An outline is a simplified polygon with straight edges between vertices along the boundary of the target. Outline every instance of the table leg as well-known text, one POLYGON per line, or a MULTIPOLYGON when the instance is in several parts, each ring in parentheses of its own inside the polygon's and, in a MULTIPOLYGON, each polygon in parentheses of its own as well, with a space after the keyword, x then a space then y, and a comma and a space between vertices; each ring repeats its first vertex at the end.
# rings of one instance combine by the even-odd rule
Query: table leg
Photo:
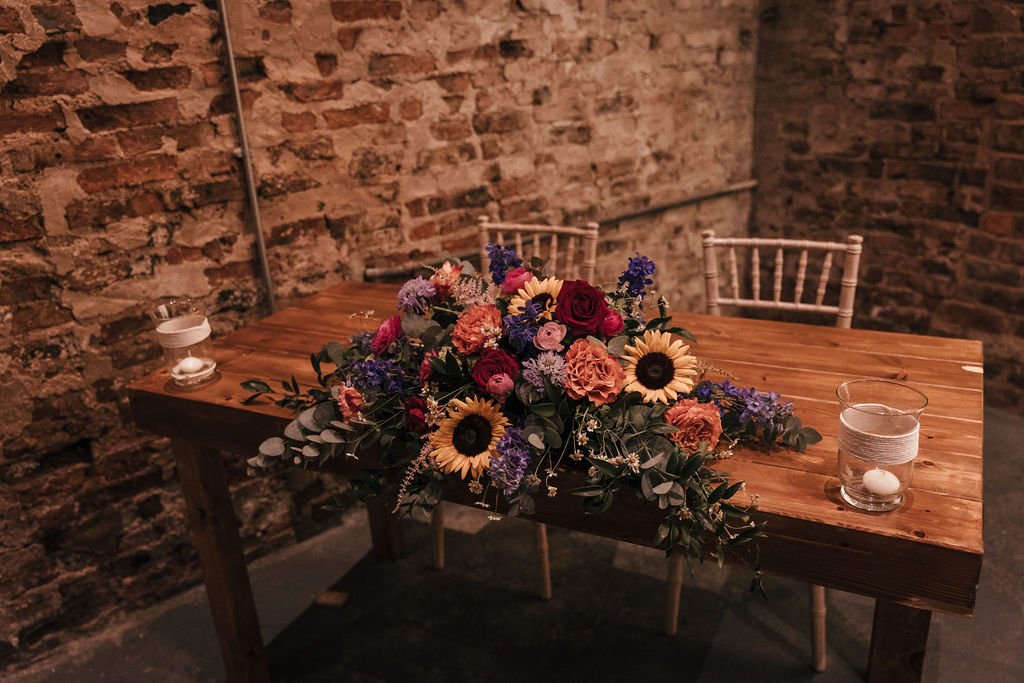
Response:
POLYGON ((228 681, 269 682, 270 676, 238 530, 238 521, 232 505, 224 468, 219 451, 195 446, 185 441, 175 439, 171 441, 184 494, 194 544, 197 550, 228 681))
POLYGON ((932 612, 908 607, 878 598, 875 608, 871 639, 867 679, 870 683, 881 682, 920 682, 932 612))
POLYGON ((402 543, 399 525, 399 515, 392 511, 394 502, 392 497, 385 494, 368 498, 366 502, 373 548, 375 554, 379 559, 394 560, 400 557, 402 550, 402 543))

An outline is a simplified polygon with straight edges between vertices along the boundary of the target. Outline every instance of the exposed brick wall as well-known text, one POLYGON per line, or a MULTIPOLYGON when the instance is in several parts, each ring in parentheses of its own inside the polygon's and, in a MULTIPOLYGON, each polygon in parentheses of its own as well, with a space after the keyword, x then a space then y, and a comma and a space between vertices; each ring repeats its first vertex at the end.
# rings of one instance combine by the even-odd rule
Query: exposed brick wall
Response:
POLYGON ((1005 2, 768 1, 761 5, 755 120, 756 173, 761 184, 756 196, 753 230, 765 234, 822 237, 857 231, 866 236, 855 326, 975 338, 985 341, 987 400, 1024 407, 1024 75, 1024 40, 1021 4, 1005 2))
MULTIPOLYGON (((205 301, 218 335, 262 315, 263 300, 245 220, 244 194, 213 2, 130 0, 0 0, 0 441, 0 667, 25 663, 112 612, 148 604, 198 579, 168 447, 129 426, 123 386, 160 363, 144 312, 146 302, 161 294, 187 294, 205 301)), ((373 266, 473 247, 473 218, 486 210, 506 218, 576 222, 613 215, 749 177, 752 161, 755 2, 658 5, 632 0, 616 2, 348 2, 264 0, 231 3, 242 86, 274 279, 281 299, 307 294, 373 266)), ((645 250, 660 261, 663 287, 679 308, 697 304, 700 289, 694 225, 734 233, 746 230, 748 198, 736 197, 608 228, 599 263, 602 279, 614 276, 626 251, 645 250)), ((299 471, 247 480, 234 466, 233 479, 246 547, 257 553, 320 528, 315 511, 332 487, 299 471)))

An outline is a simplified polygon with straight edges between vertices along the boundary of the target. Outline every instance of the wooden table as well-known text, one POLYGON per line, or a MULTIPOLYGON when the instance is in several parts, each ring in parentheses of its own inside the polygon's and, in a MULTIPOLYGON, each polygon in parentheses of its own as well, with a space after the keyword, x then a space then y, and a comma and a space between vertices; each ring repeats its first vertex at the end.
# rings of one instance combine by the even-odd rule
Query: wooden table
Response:
MULTIPOLYGON (((758 517, 768 520, 768 536, 760 542, 761 562, 767 572, 877 598, 868 670, 870 680, 912 680, 919 679, 932 611, 969 616, 973 612, 982 558, 982 445, 983 423, 982 352, 981 342, 678 313, 675 320, 697 334, 700 354, 739 377, 736 383, 778 392, 795 403, 798 416, 823 434, 823 441, 802 454, 780 449, 769 454, 739 450, 724 468, 760 496, 758 517), (834 391, 843 380, 862 377, 903 379, 927 393, 930 403, 922 420, 920 453, 906 504, 894 512, 874 515, 849 508, 839 497, 836 471, 837 402, 834 391)), ((240 382, 255 377, 268 379, 296 377, 302 385, 315 383, 308 355, 329 340, 345 340, 354 332, 373 329, 393 312, 396 286, 344 282, 233 334, 217 345, 219 381, 186 392, 171 386, 166 369, 155 372, 129 387, 135 419, 140 428, 171 438, 226 669, 231 681, 268 680, 269 675, 231 500, 218 450, 252 456, 263 439, 279 434, 292 415, 270 404, 243 406, 240 382)), ((620 496, 605 515, 584 516, 578 498, 565 495, 538 498, 536 520, 647 546, 663 512, 630 496, 620 496)), ((375 552, 392 558, 400 552, 398 532, 382 500, 368 504, 375 552)), ((472 504, 463 487, 452 487, 452 501, 472 504)))

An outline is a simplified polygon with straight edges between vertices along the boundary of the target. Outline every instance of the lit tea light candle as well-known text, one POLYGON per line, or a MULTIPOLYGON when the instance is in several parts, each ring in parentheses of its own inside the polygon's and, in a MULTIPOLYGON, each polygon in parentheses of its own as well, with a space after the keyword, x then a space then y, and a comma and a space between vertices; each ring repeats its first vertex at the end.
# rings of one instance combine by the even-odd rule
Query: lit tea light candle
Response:
POLYGON ((202 359, 191 356, 187 356, 187 357, 178 362, 174 369, 177 374, 185 375, 198 373, 203 369, 204 363, 202 359))
POLYGON ((862 478, 863 487, 871 493, 882 496, 890 496, 895 494, 899 491, 901 484, 899 479, 892 473, 887 470, 878 468, 874 468, 865 472, 862 478))

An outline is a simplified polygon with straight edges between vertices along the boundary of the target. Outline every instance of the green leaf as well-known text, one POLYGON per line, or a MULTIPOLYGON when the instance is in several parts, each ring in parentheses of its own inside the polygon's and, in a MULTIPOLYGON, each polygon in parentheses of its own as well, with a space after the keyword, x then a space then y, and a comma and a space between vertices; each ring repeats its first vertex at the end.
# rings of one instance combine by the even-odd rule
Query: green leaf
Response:
POLYGON ((548 427, 544 429, 544 440, 549 447, 553 449, 561 448, 563 442, 560 434, 554 429, 548 427))
POLYGON ((622 357, 626 346, 630 338, 625 335, 619 335, 608 341, 607 348, 608 352, 615 357, 622 357))
POLYGON ((530 406, 530 410, 534 413, 541 416, 550 418, 555 416, 557 411, 556 406, 552 403, 539 403, 530 406))
POLYGON ((697 343, 696 337, 689 331, 683 328, 679 327, 672 327, 666 330, 666 331, 670 333, 684 338, 693 343, 697 343))
POLYGON ((659 525, 652 543, 653 547, 661 547, 664 542, 669 538, 670 528, 668 524, 663 523, 659 525))
POLYGON ((591 485, 587 486, 579 487, 569 491, 570 494, 582 497, 595 497, 603 495, 605 491, 605 487, 602 485, 591 485))
POLYGON ((259 454, 272 457, 279 457, 285 453, 285 442, 279 437, 273 437, 264 441, 259 447, 259 454))
POLYGON ((618 477, 622 472, 622 467, 615 465, 608 461, 592 458, 587 458, 587 461, 605 475, 612 477, 618 477))
POLYGON ((258 393, 273 393, 270 386, 264 382, 259 380, 251 379, 241 383, 241 386, 248 391, 258 393))
POLYGON ((345 359, 346 349, 341 343, 334 341, 328 343, 324 346, 323 351, 334 365, 339 366, 344 365, 345 359))
POLYGON ((439 332, 440 326, 431 319, 421 315, 406 314, 402 316, 401 322, 402 330, 407 337, 416 338, 422 338, 425 333, 432 327, 436 327, 439 332))
POLYGON ((530 496, 526 494, 523 494, 520 499, 520 507, 523 514, 528 515, 533 515, 536 511, 536 505, 534 499, 530 496))
POLYGON ((298 420, 293 420, 284 428, 284 434, 286 437, 295 441, 305 441, 305 435, 301 429, 298 420))
POLYGON ((653 487, 653 493, 657 495, 663 495, 668 493, 672 489, 676 482, 670 481, 665 481, 653 487))
POLYGON ((543 451, 545 447, 543 432, 531 432, 527 437, 527 442, 532 446, 538 450, 543 451))

